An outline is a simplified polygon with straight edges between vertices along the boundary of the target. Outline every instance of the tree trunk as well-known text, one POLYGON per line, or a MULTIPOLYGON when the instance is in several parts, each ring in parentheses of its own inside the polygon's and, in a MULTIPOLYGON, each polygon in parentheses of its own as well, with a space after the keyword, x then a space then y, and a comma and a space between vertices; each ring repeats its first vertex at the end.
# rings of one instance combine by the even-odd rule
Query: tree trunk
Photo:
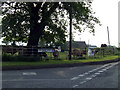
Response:
POLYGON ((31 3, 29 4, 30 12, 29 10, 30 16, 30 33, 27 46, 37 46, 38 44, 39 39, 41 35, 39 35, 39 33, 40 31, 38 30, 43 30, 39 28, 39 22, 38 24, 39 17, 39 13, 38 15, 39 9, 41 7, 34 7, 33 3, 31 3))
POLYGON ((58 6, 58 1, 57 3, 55 2, 52 7, 51 7, 49 11, 45 11, 47 10, 47 5, 48 3, 45 4, 42 9, 42 16, 41 23, 38 23, 39 18, 40 19, 39 15, 39 11, 40 7, 39 6, 37 7, 38 6, 34 7, 35 6, 31 3, 30 5, 29 3, 30 12, 29 10, 30 16, 30 27, 31 25, 30 29, 30 33, 27 46, 38 46, 39 39, 40 39, 44 32, 44 29, 47 24, 48 24, 47 20, 48 22, 48 18, 49 20, 52 13, 53 13, 58 6))

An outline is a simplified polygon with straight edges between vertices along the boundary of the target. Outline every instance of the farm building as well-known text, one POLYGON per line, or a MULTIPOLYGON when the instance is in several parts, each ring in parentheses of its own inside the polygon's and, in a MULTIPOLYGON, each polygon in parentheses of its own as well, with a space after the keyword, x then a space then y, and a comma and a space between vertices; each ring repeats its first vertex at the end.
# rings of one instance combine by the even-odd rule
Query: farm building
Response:
MULTIPOLYGON (((86 42, 84 41, 72 41, 72 48, 76 48, 83 49, 87 48, 86 42)), ((67 41, 67 42, 69 46, 69 41, 67 41)))

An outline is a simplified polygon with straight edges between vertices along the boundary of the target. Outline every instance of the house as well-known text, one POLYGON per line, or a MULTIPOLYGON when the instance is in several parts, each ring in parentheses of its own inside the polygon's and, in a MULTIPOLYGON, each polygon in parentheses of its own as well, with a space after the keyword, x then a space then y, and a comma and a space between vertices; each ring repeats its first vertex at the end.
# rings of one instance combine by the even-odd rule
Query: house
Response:
MULTIPOLYGON (((72 48, 84 49, 88 47, 87 46, 85 42, 86 41, 72 41, 72 48)), ((67 42, 69 46, 69 41, 67 41, 67 42)))
POLYGON ((88 45, 88 48, 97 48, 97 46, 95 45, 88 45))

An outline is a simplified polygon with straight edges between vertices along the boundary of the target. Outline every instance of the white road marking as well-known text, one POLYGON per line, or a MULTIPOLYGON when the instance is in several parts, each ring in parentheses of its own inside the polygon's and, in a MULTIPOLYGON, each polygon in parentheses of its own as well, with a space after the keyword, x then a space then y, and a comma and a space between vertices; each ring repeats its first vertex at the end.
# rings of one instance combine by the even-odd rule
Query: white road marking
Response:
POLYGON ((75 80, 79 78, 80 77, 74 77, 70 80, 75 80))
POLYGON ((88 81, 82 81, 84 82, 80 82, 79 84, 82 84, 88 81))
MULTIPOLYGON (((100 69, 109 65, 111 64, 106 64, 102 66, 92 70, 79 75, 77 76, 79 77, 74 77, 70 79, 72 80, 76 80, 80 77, 82 77, 91 73, 92 72, 96 71, 100 69)), ((95 73, 98 75, 100 73, 95 73)), ((104 71, 99 71, 102 72, 104 71)))
POLYGON ((73 88, 78 86, 79 85, 74 85, 73 88))
POLYGON ((85 75, 81 74, 77 76, 83 77, 85 75))
POLYGON ((90 73, 94 71, 89 71, 90 73))
POLYGON ((90 74, 86 72, 85 74, 84 72, 85 75, 90 74))
POLYGON ((101 73, 101 72, 105 72, 103 71, 97 71, 101 73))
POLYGON ((96 77, 98 75, 93 75, 90 77, 96 77))
POLYGON ((96 73, 94 74, 99 75, 101 73, 96 73))
POLYGON ((38 75, 34 72, 23 72, 22 75, 38 75))
POLYGON ((102 69, 102 71, 106 71, 106 69, 102 69))
MULTIPOLYGON (((92 75, 91 76, 91 77, 84 78, 87 79, 83 81, 78 84, 83 84, 90 80, 91 80, 98 75, 110 68, 116 65, 117 64, 119 63, 109 63, 111 64, 106 64, 102 66, 92 70, 79 75, 77 76, 79 77, 75 77, 70 80, 76 80, 80 77, 82 77, 91 73, 95 71, 97 72, 95 73, 92 75), (100 68, 101 70, 99 70, 100 68), (104 69, 102 69, 102 68, 103 68, 104 69), (98 70, 99 71, 97 71, 97 70, 98 70)), ((77 87, 79 85, 75 85, 72 87, 77 87)))
POLYGON ((86 78, 86 80, 91 80, 93 78, 86 78))
POLYGON ((106 65, 99 67, 88 72, 90 72, 90 73, 102 68, 106 67, 107 66, 111 64, 106 64, 106 65))

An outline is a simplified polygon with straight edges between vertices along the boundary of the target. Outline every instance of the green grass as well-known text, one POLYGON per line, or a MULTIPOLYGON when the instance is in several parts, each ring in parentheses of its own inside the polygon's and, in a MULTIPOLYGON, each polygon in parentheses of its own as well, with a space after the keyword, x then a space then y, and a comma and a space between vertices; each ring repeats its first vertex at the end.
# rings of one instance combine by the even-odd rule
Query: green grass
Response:
POLYGON ((104 61, 116 59, 118 58, 118 55, 113 55, 115 56, 110 56, 95 58, 90 58, 78 60, 55 60, 43 61, 29 62, 25 62, 21 61, 20 63, 20 61, 12 62, 2 62, 2 66, 4 67, 17 66, 22 66, 20 67, 25 66, 39 66, 52 65, 65 64, 79 63, 88 62, 93 62, 104 61))

